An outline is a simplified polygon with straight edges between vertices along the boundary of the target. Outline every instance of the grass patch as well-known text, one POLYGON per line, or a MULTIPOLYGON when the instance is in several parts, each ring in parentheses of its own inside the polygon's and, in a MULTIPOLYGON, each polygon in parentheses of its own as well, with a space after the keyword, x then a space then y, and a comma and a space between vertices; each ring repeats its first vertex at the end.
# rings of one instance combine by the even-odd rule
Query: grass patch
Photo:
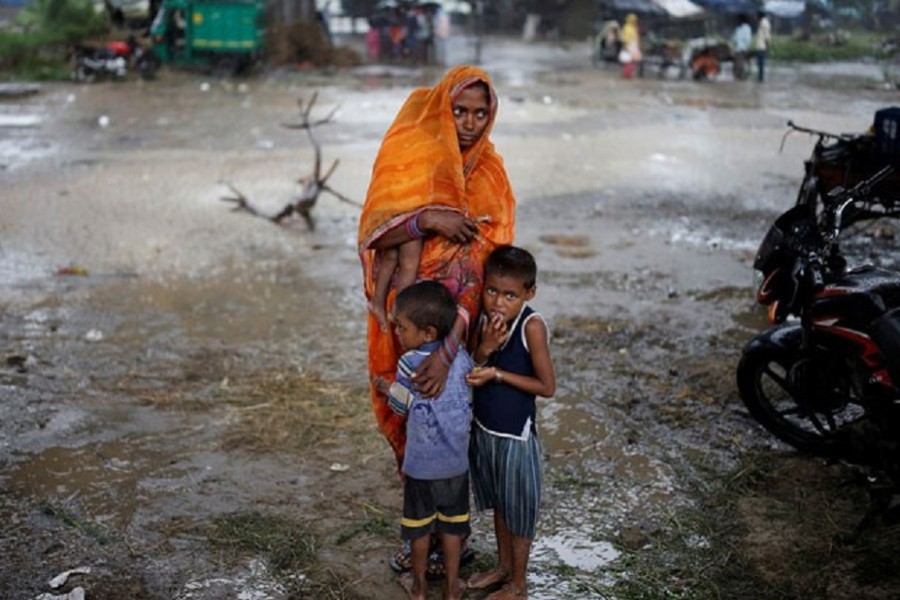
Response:
POLYGON ((304 570, 315 563, 317 556, 317 543, 315 538, 303 524, 284 518, 252 512, 225 516, 216 520, 208 536, 208 540, 212 545, 230 552, 234 555, 252 554, 262 556, 276 573, 284 573, 290 570, 304 570))
POLYGON ((597 591, 600 597, 621 600, 664 600, 687 598, 694 600, 755 600, 759 598, 782 600, 821 598, 899 597, 900 585, 900 528, 882 524, 871 528, 851 543, 839 541, 852 532, 869 508, 868 492, 856 482, 854 469, 796 455, 777 457, 767 453, 748 457, 740 467, 726 477, 718 477, 694 507, 673 511, 643 549, 633 551, 622 548, 624 555, 612 568, 616 582, 597 591))
POLYGON ((250 375, 223 390, 224 401, 232 406, 232 424, 225 436, 225 447, 264 451, 305 451, 315 447, 326 449, 345 444, 352 439, 355 445, 365 442, 364 435, 369 433, 372 448, 380 441, 374 433, 371 409, 367 391, 349 386, 345 383, 323 380, 319 374, 276 371, 250 375))
POLYGON ((282 517, 253 512, 223 516, 215 520, 207 535, 209 543, 223 551, 227 559, 234 560, 242 556, 253 555, 262 557, 276 576, 280 578, 284 587, 284 599, 289 600, 355 600, 359 596, 352 591, 355 583, 329 567, 318 565, 318 541, 305 524, 282 517))
POLYGON ((395 539, 397 527, 395 520, 383 514, 379 514, 371 517, 364 521, 352 525, 343 529, 336 539, 336 545, 342 545, 361 535, 370 535, 383 538, 395 539))
POLYGON ((888 54, 880 48, 885 37, 871 32, 853 31, 845 34, 840 44, 836 44, 828 35, 817 35, 808 40, 804 40, 791 36, 775 36, 769 54, 770 58, 776 60, 803 62, 821 62, 846 60, 850 61, 865 58, 888 58, 888 54))
POLYGON ((304 451, 314 448, 331 448, 337 445, 346 445, 349 439, 361 452, 370 450, 374 453, 380 442, 375 429, 367 390, 338 381, 327 381, 316 372, 300 372, 283 369, 274 369, 260 372, 241 373, 231 370, 227 376, 217 372, 194 378, 171 377, 167 378, 132 373, 108 385, 94 384, 103 389, 119 394, 132 394, 142 403, 161 409, 204 411, 224 405, 230 408, 229 425, 223 443, 227 450, 237 448, 254 451, 304 451))
POLYGON ((93 523, 85 522, 72 512, 45 499, 39 504, 39 508, 42 514, 54 518, 66 526, 76 530, 101 545, 107 544, 110 540, 109 536, 104 528, 93 523))

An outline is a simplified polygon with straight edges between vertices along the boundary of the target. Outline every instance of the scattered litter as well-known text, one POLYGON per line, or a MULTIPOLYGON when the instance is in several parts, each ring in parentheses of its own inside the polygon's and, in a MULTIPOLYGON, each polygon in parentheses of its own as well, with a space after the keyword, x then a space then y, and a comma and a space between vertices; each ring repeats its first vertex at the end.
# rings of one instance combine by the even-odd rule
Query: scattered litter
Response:
POLYGON ((61 267, 57 270, 56 275, 61 276, 88 276, 88 270, 83 267, 75 265, 69 265, 67 266, 61 267))
POLYGON ((109 117, 106 115, 101 115, 98 120, 98 123, 100 127, 105 128, 109 125, 109 117))
POLYGON ((85 590, 81 587, 77 587, 66 594, 58 595, 47 593, 42 594, 34 598, 34 600, 85 600, 85 590))
POLYGON ((330 471, 341 472, 345 472, 349 470, 349 465, 341 463, 333 463, 330 467, 330 471))
POLYGON ((78 567, 61 573, 50 580, 48 584, 53 590, 65 584, 68 579, 71 575, 86 574, 91 574, 91 566, 85 566, 83 567, 78 567))
POLYGON ((102 332, 98 329, 90 329, 85 335, 85 341, 95 342, 103 340, 104 336, 102 332))
POLYGON ((76 95, 71 93, 67 95, 66 100, 67 103, 74 103, 76 99, 76 95))
POLYGON ((553 101, 552 97, 548 95, 544 95, 542 99, 543 103, 547 105, 551 104, 553 101))
POLYGON ((14 354, 6 357, 5 362, 7 367, 13 368, 19 373, 26 373, 29 367, 34 367, 37 363, 36 359, 31 355, 14 354))
POLYGON ((204 92, 209 91, 211 85, 207 82, 202 82, 200 85, 200 90, 204 92))
POLYGON ((241 83, 238 87, 238 92, 242 94, 246 94, 249 90, 249 86, 245 83, 241 83))

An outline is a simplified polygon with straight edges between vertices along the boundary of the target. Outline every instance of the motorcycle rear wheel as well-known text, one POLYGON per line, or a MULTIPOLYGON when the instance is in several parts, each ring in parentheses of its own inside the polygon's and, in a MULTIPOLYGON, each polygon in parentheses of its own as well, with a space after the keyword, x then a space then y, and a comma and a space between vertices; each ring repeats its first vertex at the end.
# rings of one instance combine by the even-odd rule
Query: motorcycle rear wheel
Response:
POLYGON ((740 395, 750 414, 771 433, 784 442, 804 452, 827 457, 845 457, 850 450, 846 430, 849 425, 865 417, 865 410, 856 402, 850 373, 831 363, 827 369, 809 362, 809 358, 796 349, 760 347, 745 351, 737 368, 737 382, 740 395), (815 378, 815 394, 809 391, 809 377, 815 378))

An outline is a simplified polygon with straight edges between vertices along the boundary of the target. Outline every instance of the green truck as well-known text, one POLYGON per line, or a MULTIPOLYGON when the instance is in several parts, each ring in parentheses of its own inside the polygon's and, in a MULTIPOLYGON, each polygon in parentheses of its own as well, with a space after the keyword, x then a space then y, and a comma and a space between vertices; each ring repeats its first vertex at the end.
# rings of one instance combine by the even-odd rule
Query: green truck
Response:
POLYGON ((237 74, 251 65, 259 58, 264 50, 266 29, 264 0, 163 0, 150 28, 150 34, 156 59, 161 63, 181 66, 205 68, 220 76, 228 76, 237 74))

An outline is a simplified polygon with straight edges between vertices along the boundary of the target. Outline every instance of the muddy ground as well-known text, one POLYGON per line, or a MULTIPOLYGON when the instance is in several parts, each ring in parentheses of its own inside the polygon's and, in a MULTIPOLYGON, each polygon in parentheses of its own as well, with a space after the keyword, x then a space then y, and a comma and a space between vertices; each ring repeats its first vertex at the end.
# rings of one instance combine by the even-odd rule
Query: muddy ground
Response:
MULTIPOLYGON (((315 232, 299 221, 281 227, 228 209, 229 181, 270 215, 283 207, 312 167, 313 153, 304 132, 281 126, 298 121, 298 100, 319 92, 313 116, 337 109, 333 123, 315 129, 326 161, 341 160, 329 184, 361 202, 380 136, 411 87, 433 83, 440 70, 370 66, 336 72, 277 70, 230 82, 165 70, 157 81, 42 85, 37 94, 0 100, 0 523, 0 598, 29 599, 82 587, 89 599, 403 598, 386 561, 395 547, 401 495, 388 448, 374 428, 367 406, 363 302, 355 248, 358 208, 324 193, 315 209, 315 232), (50 578, 79 566, 91 568, 51 591, 50 578)), ((612 67, 592 68, 584 44, 523 46, 507 40, 488 40, 482 54, 502 99, 493 138, 505 160, 519 200, 517 242, 536 253, 540 269, 537 306, 551 323, 559 391, 539 406, 546 456, 547 499, 532 562, 531 598, 896 598, 900 592, 894 528, 881 522, 853 542, 841 542, 867 510, 868 498, 853 469, 798 456, 753 425, 737 397, 733 373, 742 344, 766 323, 753 302, 752 255, 769 221, 792 202, 813 139, 794 136, 778 152, 787 119, 836 132, 860 132, 870 125, 875 110, 897 102, 873 65, 815 70, 776 65, 767 84, 723 80, 705 84, 668 79, 620 80, 612 67)), ((478 515, 474 523, 477 568, 493 558, 489 516, 478 515)))

